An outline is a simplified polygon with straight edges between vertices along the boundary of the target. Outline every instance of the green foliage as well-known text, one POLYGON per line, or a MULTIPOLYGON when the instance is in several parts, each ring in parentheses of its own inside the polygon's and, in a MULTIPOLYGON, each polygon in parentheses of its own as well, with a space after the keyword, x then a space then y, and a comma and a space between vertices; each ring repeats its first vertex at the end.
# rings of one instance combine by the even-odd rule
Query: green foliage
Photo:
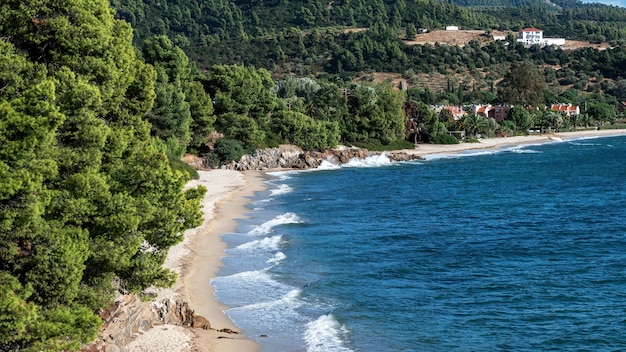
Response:
POLYGON ((605 103, 593 102, 595 103, 590 103, 588 107, 587 112, 594 120, 601 122, 608 122, 612 124, 616 122, 616 113, 614 109, 609 105, 605 103))
POLYGON ((512 121, 515 125, 519 131, 526 133, 527 130, 535 124, 535 120, 532 114, 529 113, 529 111, 519 106, 515 106, 509 110, 508 120, 512 121))
POLYGON ((181 141, 187 140, 174 129, 162 152, 153 147, 149 136, 150 125, 142 118, 155 106, 158 111, 164 104, 154 105, 156 76, 167 92, 173 86, 171 97, 180 92, 179 101, 185 97, 183 84, 168 81, 171 75, 185 76, 184 53, 174 50, 175 64, 155 64, 156 70, 137 59, 132 43, 132 32, 128 24, 113 18, 113 12, 106 1, 73 0, 65 2, 11 1, 3 2, 0 17, 0 144, 0 244, 0 350, 60 351, 73 350, 95 338, 101 320, 93 313, 106 304, 114 291, 114 280, 124 289, 137 292, 149 286, 170 284, 176 276, 161 267, 168 248, 179 241, 185 229, 198 225, 201 220, 199 204, 203 191, 199 189, 182 190, 188 175, 175 170, 166 154, 182 155, 181 141))
POLYGON ((459 142, 457 138, 453 136, 446 133, 438 133, 440 134, 432 135, 431 138, 431 143, 436 144, 458 144, 459 142))
POLYGON ((214 114, 213 104, 210 97, 204 89, 204 87, 200 81, 188 81, 185 90, 185 98, 189 105, 192 120, 190 128, 191 137, 190 146, 199 149, 203 148, 207 140, 209 135, 214 129, 214 125, 216 118, 214 114))
POLYGON ((32 293, 31 287, 23 287, 17 278, 6 272, 0 272, 0 348, 3 350, 14 350, 21 345, 22 341, 27 340, 29 334, 36 323, 37 315, 37 306, 33 303, 29 303, 27 300, 32 293))
POLYGON ((306 150, 314 150, 312 149, 325 150, 335 147, 339 141, 339 128, 337 122, 321 121, 317 121, 306 115, 298 112, 290 111, 280 111, 272 116, 272 132, 278 135, 288 143, 295 144, 306 150))
POLYGON ((181 159, 185 151, 185 147, 181 145, 178 139, 174 137, 170 137, 165 141, 162 140, 156 137, 151 137, 151 147, 155 148, 159 153, 167 155, 170 168, 175 172, 179 171, 187 175, 188 179, 199 179, 199 174, 192 166, 187 164, 181 159))
POLYGON ((235 140, 222 138, 216 141, 214 148, 214 153, 216 154, 220 164, 225 164, 229 163, 233 161, 239 161, 244 154, 244 150, 242 144, 235 140))
POLYGON ((190 128, 192 123, 192 117, 189 104, 185 98, 184 87, 185 83, 190 77, 190 71, 189 60, 183 51, 177 47, 165 36, 158 36, 147 39, 144 45, 142 53, 147 63, 151 64, 156 68, 157 78, 155 85, 156 98, 154 106, 147 114, 147 119, 152 123, 152 133, 162 139, 173 137, 177 138, 182 145, 188 145, 191 140, 190 128))
POLYGON ((505 102, 516 105, 520 104, 525 105, 538 105, 544 102, 543 97, 543 92, 545 88, 544 80, 535 65, 529 62, 519 62, 513 63, 509 72, 498 86, 500 96, 505 102))
POLYGON ((414 149, 415 145, 411 142, 404 140, 397 140, 391 143, 385 145, 381 141, 374 139, 370 139, 365 142, 359 142, 352 144, 355 146, 373 151, 386 151, 408 149, 414 149))

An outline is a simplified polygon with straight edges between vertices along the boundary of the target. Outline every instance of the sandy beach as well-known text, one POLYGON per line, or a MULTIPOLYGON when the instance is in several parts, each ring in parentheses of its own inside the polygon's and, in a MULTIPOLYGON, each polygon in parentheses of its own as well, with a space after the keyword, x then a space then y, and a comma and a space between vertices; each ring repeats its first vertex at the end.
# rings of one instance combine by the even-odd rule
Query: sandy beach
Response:
POLYGON ((244 173, 228 170, 212 170, 199 172, 201 178, 188 182, 187 187, 204 186, 207 190, 202 202, 203 224, 199 227, 186 231, 183 241, 170 249, 164 265, 178 273, 179 279, 173 288, 156 290, 156 301, 166 298, 175 298, 187 301, 197 314, 209 319, 211 326, 211 330, 189 329, 172 325, 162 325, 149 330, 141 334, 123 349, 128 352, 184 352, 188 351, 205 352, 215 351, 226 352, 256 352, 261 347, 240 331, 224 312, 227 308, 216 300, 210 280, 216 276, 222 264, 221 260, 227 245, 219 238, 222 234, 234 231, 236 227, 236 219, 244 218, 247 211, 246 205, 250 196, 255 192, 264 188, 262 172, 248 172, 244 173), (219 330, 233 331, 238 333, 227 333, 219 330))
MULTIPOLYGON (((218 274, 226 246, 219 236, 225 233, 235 231, 236 219, 244 218, 247 211, 246 204, 255 191, 264 189, 263 172, 240 172, 228 170, 200 171, 200 179, 189 182, 188 187, 194 187, 200 183, 208 189, 203 202, 204 223, 200 227, 186 231, 184 241, 171 249, 165 264, 179 274, 179 280, 173 289, 158 291, 158 298, 175 297, 186 300, 197 313, 207 318, 211 324, 212 330, 189 329, 166 325, 152 329, 141 335, 127 347, 126 351, 182 352, 187 351, 212 352, 254 352, 260 350, 260 346, 238 329, 224 312, 227 308, 217 301, 210 280, 218 274), (229 329, 239 334, 225 333, 218 330, 229 329)), ((478 143, 464 143, 453 145, 442 145, 420 144, 417 148, 404 151, 415 155, 424 156, 435 154, 450 154, 473 150, 485 150, 517 145, 546 143, 575 138, 596 137, 626 135, 626 130, 595 130, 552 134, 483 139, 478 143)))
POLYGON ((565 140, 575 138, 611 136, 626 135, 626 130, 584 130, 586 131, 568 132, 549 134, 542 134, 523 136, 492 138, 481 139, 479 143, 463 143, 451 145, 431 144, 421 144, 415 149, 408 149, 403 151, 413 155, 425 156, 435 154, 451 154, 473 150, 486 150, 511 146, 528 144, 556 142, 559 139, 565 140))

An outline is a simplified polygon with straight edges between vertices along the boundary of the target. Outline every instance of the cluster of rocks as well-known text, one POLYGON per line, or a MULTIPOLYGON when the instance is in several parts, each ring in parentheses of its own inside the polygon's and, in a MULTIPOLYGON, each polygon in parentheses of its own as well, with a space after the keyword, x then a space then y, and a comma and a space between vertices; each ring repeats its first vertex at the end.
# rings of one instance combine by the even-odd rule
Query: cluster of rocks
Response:
MULTIPOLYGON (((364 159, 368 157, 381 154, 380 152, 369 152, 368 150, 359 148, 344 148, 325 151, 304 151, 296 146, 287 145, 276 148, 271 148, 258 150, 252 155, 244 155, 239 161, 229 163, 225 168, 238 171, 255 170, 286 169, 312 169, 320 166, 325 161, 338 165, 347 163, 353 159, 364 159)), ((409 161, 423 158, 416 155, 412 155, 405 152, 385 152, 385 155, 392 161, 409 161)))
POLYGON ((136 295, 124 295, 117 298, 112 308, 100 313, 104 323, 96 341, 83 349, 82 352, 102 352, 121 351, 139 334, 155 326, 168 324, 185 327, 207 329, 211 328, 209 321, 205 318, 196 314, 186 302, 167 298, 157 302, 142 302, 136 295))

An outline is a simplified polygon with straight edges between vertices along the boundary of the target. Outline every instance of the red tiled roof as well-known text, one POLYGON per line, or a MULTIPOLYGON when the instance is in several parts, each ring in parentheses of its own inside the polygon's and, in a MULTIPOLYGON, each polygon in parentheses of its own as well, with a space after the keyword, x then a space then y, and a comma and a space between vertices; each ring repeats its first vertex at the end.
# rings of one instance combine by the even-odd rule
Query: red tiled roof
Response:
POLYGON ((525 28, 520 31, 522 32, 544 32, 540 29, 534 28, 525 28))
POLYGON ((573 106, 568 104, 555 104, 551 105, 551 107, 552 110, 561 111, 575 111, 577 110, 577 106, 573 106))

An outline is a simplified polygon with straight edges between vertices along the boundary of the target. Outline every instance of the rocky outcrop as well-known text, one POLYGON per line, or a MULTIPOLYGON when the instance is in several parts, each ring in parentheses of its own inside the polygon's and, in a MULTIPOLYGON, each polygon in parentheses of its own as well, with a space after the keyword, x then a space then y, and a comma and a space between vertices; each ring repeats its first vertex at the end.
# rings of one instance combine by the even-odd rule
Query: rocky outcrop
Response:
POLYGON ((125 346, 131 342, 136 336, 155 326, 168 324, 186 327, 207 329, 211 328, 209 321, 205 318, 196 314, 186 302, 172 299, 164 299, 158 302, 142 302, 136 295, 126 295, 118 297, 111 308, 100 315, 104 323, 97 340, 81 351, 88 352, 123 351, 125 346))
MULTIPOLYGON (((330 150, 322 152, 314 151, 304 151, 295 146, 282 146, 278 148, 272 148, 257 150, 254 155, 245 155, 237 162, 232 162, 225 167, 228 169, 240 171, 253 170, 288 169, 310 169, 319 167, 325 161, 335 164, 344 164, 353 159, 364 159, 371 156, 381 154, 381 152, 369 152, 368 150, 359 148, 346 148, 330 150)), ((385 154, 391 161, 405 161, 421 159, 421 157, 403 152, 386 152, 385 154)))

